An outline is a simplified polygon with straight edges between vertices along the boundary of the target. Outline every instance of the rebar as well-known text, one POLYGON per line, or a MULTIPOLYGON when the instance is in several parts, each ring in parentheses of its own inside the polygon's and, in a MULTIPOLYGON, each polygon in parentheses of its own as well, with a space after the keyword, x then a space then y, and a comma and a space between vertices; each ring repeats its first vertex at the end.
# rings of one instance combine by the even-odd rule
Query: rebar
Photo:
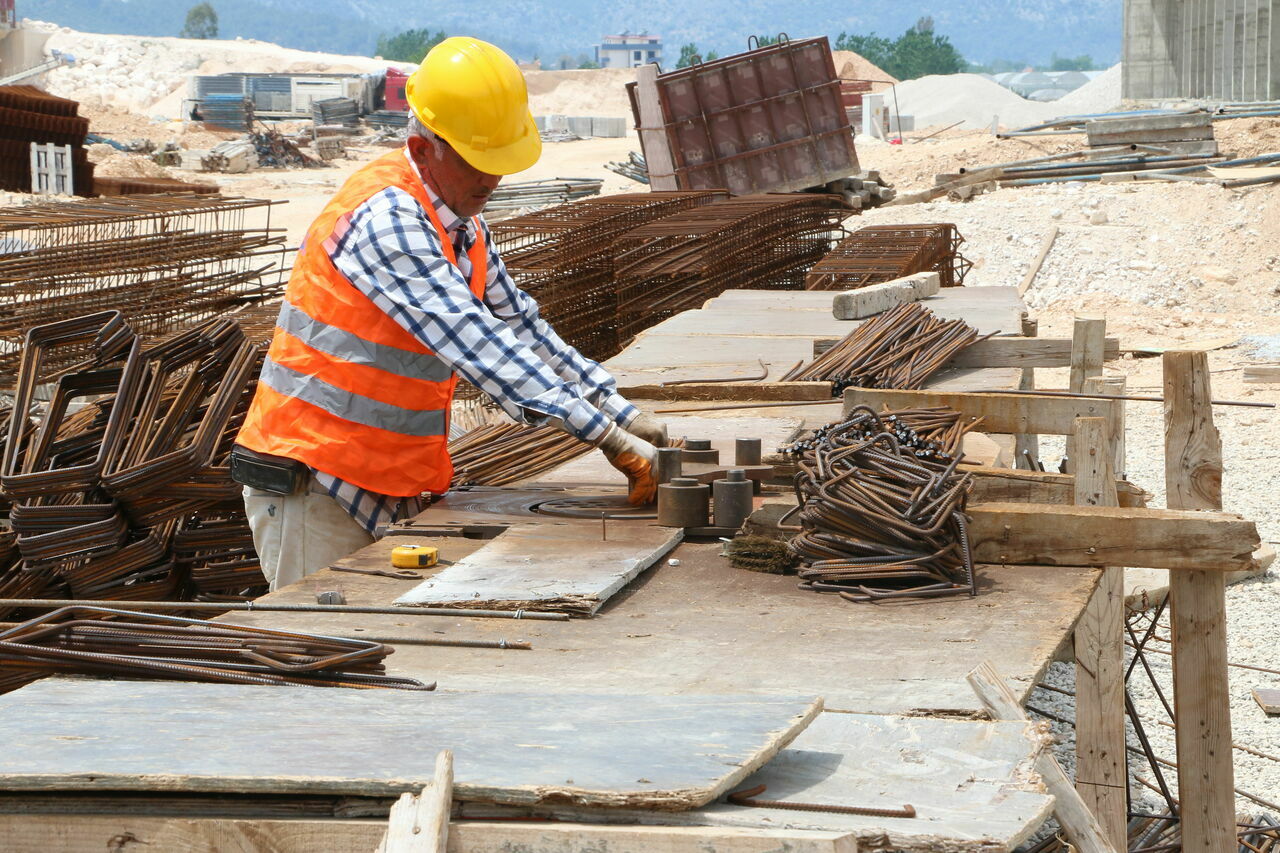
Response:
POLYGON ((958 251, 964 240, 954 224, 921 224, 872 226, 860 229, 842 241, 813 266, 805 278, 805 288, 809 290, 849 290, 889 281, 922 272, 938 272, 942 287, 960 286, 973 264, 958 251))
POLYGON ((833 383, 833 395, 839 398, 847 387, 882 388, 909 390, 922 388, 927 380, 953 357, 979 339, 978 332, 961 320, 941 320, 927 308, 916 302, 897 306, 864 322, 811 363, 795 368, 782 377, 782 381, 828 381, 833 383))
POLYGON ((535 477, 588 452, 592 447, 558 428, 546 426, 530 426, 512 423, 482 425, 449 442, 449 452, 454 468, 453 486, 481 485, 500 486, 535 477))
MULTIPOLYGON (((962 456, 948 430, 943 441, 927 438, 894 413, 879 414, 861 405, 842 423, 830 425, 792 452, 799 455, 795 486, 801 531, 789 542, 788 549, 802 564, 798 573, 803 589, 836 594, 852 602, 875 602, 906 598, 927 598, 977 592, 963 506, 972 487, 972 475, 957 473, 962 456)), ((905 413, 935 417, 940 413, 932 411, 905 413)))

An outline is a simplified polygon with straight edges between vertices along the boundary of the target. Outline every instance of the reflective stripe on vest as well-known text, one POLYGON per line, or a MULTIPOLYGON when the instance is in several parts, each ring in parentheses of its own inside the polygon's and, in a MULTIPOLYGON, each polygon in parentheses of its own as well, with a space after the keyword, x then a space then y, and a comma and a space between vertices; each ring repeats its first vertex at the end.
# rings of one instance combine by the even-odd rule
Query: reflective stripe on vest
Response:
MULTIPOLYGON (((406 496, 447 490, 453 473, 447 449, 449 411, 456 379, 448 365, 356 288, 333 264, 327 247, 349 227, 353 213, 378 193, 391 187, 412 195, 435 228, 445 260, 457 267, 455 250, 418 175, 401 148, 369 164, 351 176, 312 225, 296 260, 258 387, 237 441, 251 450, 295 459, 379 495, 406 496)), ((478 219, 476 239, 468 254, 472 264, 470 289, 477 298, 484 298, 488 252, 478 219)))

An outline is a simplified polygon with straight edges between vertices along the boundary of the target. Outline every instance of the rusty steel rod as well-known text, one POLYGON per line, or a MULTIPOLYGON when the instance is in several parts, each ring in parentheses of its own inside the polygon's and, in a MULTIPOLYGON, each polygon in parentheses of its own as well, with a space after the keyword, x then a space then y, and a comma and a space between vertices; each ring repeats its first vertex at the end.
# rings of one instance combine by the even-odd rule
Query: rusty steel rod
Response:
POLYGON ((569 621, 569 614, 536 612, 522 610, 506 611, 498 610, 379 606, 299 604, 275 604, 247 602, 120 601, 106 600, 46 599, 22 599, 0 598, 0 608, 52 609, 73 606, 123 607, 139 612, 158 611, 226 612, 231 611, 256 612, 288 612, 360 614, 515 619, 543 621, 569 621))

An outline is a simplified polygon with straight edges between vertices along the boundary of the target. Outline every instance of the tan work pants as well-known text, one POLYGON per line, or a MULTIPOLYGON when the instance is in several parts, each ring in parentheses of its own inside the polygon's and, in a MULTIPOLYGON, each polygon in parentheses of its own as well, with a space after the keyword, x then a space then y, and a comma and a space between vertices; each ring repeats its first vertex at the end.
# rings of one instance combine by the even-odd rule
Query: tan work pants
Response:
POLYGON ((373 537, 328 495, 309 493, 285 496, 247 487, 243 491, 248 521, 263 571, 273 591, 289 585, 373 542, 373 537))

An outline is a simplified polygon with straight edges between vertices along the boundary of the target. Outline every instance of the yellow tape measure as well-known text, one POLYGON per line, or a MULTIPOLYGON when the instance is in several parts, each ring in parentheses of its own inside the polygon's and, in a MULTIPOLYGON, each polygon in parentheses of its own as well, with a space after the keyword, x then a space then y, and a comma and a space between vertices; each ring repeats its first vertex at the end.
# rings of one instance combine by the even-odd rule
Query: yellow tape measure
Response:
POLYGON ((391 556, 391 564, 397 568, 420 568, 436 566, 438 560, 438 549, 430 546, 397 546, 392 549, 391 556))

